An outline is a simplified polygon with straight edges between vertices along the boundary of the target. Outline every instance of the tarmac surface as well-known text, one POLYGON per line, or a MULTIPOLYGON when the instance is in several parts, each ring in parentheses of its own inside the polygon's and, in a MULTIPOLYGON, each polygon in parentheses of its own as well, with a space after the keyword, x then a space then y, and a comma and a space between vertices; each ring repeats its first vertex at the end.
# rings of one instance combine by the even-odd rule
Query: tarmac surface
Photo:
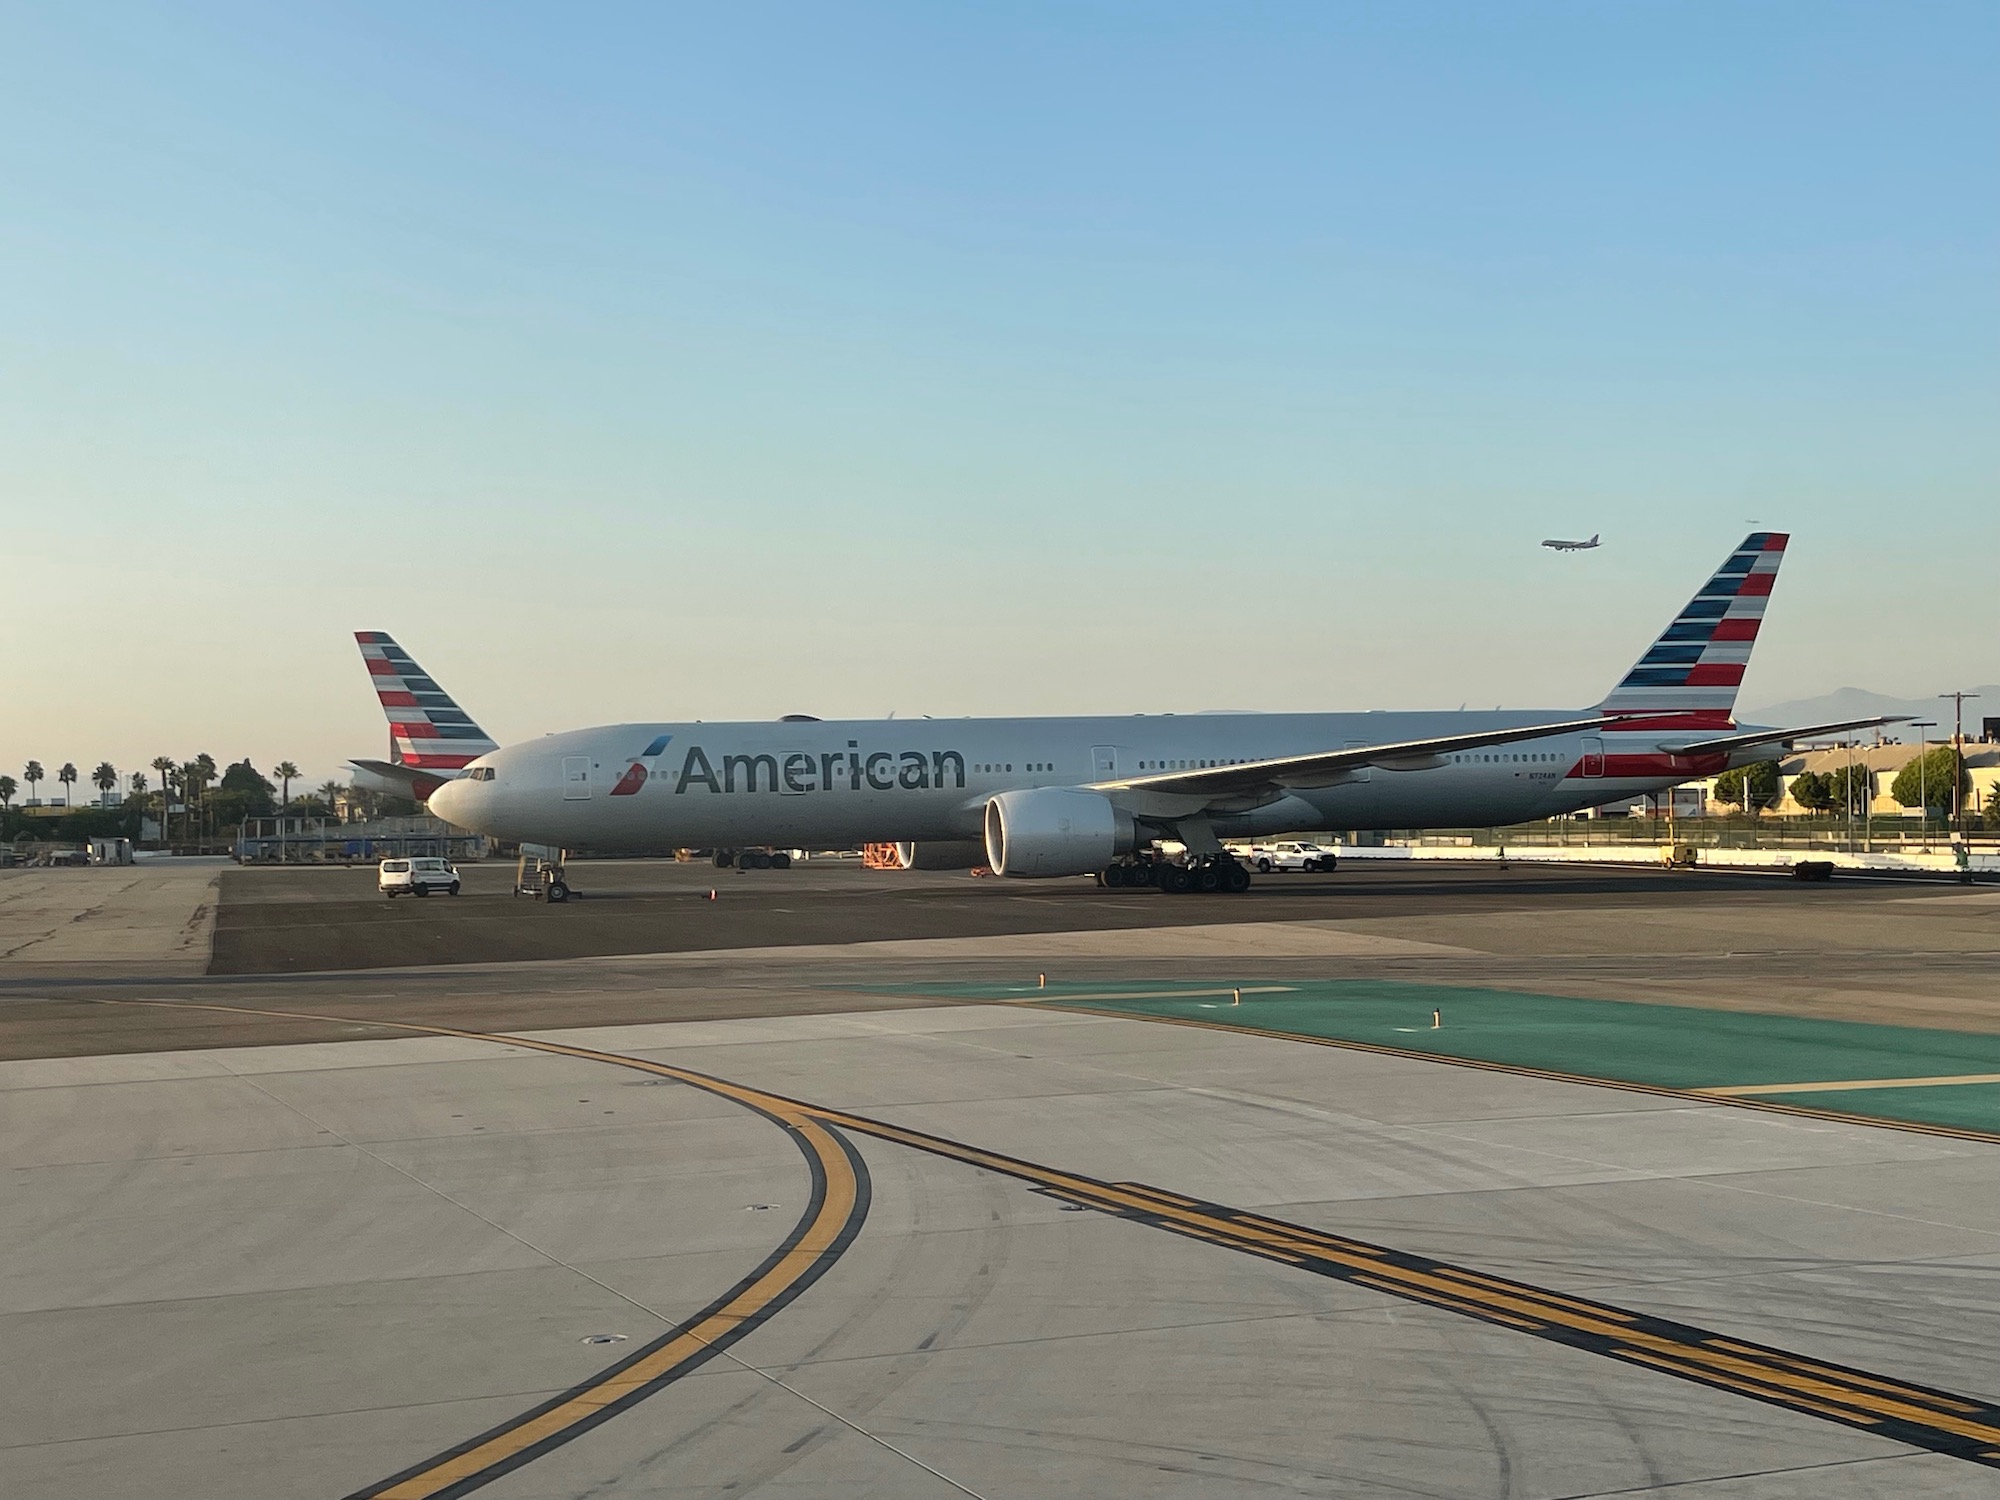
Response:
MULTIPOLYGON (((1249 897, 1204 899, 829 868, 742 874, 632 863, 577 870, 585 901, 554 910, 504 895, 505 871, 477 869, 461 898, 383 903, 353 871, 223 871, 211 975, 157 951, 70 964, 23 951, 0 961, 0 1343, 0 1490, 12 1495, 923 1495, 2000 1496, 2000 1132, 1925 1121, 1939 1098, 1984 1099, 2000 1074, 2000 891, 1618 870, 1360 869, 1262 882, 1249 897), (1879 1122, 1848 1118, 1861 1083, 1879 1122)), ((88 933, 109 871, 76 871, 36 903, 88 933)), ((202 904, 183 871, 184 888, 147 894, 162 932, 202 904)))

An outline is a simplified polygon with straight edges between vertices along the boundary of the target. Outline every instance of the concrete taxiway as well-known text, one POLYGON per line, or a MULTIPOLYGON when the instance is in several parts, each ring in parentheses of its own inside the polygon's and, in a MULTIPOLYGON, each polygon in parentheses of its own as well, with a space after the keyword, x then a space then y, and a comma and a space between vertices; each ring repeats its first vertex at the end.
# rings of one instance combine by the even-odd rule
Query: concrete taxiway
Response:
MULTIPOLYGON (((0 1461, 9 1495, 907 1495, 1966 1496, 1999 1494, 2000 1139, 1877 1126, 1687 1089, 1614 1086, 1372 1049, 1335 989, 1312 992, 1320 1041, 1181 1023, 1212 994, 1261 977, 1258 1025, 1283 1024, 1285 984, 1471 985, 1607 1000, 1670 999, 1699 1008, 1956 1028, 1908 1064, 1936 1072, 1955 1035, 1993 1032, 1994 907, 1977 892, 1606 875, 1572 889, 1340 874, 1262 907, 1143 898, 1183 919, 1049 917, 984 883, 836 888, 843 929, 802 931, 753 912, 799 898, 776 871, 732 887, 731 942, 660 953, 291 975, 87 974, 0 965, 0 1144, 10 1205, 0 1220, 0 1461)), ((304 916, 343 904, 323 872, 240 872, 304 916)), ((1797 1057, 1875 1083, 1861 1027, 1797 1057)), ((1568 1002, 1499 996, 1493 1014, 1545 1025, 1568 1002)), ((467 923, 508 897, 472 894, 421 919, 467 923)), ((679 901, 687 870, 629 876, 679 901)), ((1550 1066, 1592 1067, 1573 1037, 1550 1066)))

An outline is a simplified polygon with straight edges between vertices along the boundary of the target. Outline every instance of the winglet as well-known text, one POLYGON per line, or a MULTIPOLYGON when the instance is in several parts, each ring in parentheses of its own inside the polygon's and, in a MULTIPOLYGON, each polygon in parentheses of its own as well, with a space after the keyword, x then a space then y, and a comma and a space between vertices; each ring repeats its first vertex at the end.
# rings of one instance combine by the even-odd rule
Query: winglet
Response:
POLYGON ((1735 550, 1598 708, 1605 712, 1672 716, 1671 725, 1654 722, 1647 727, 1730 728, 1736 699, 1789 538, 1787 533, 1752 533, 1735 550))

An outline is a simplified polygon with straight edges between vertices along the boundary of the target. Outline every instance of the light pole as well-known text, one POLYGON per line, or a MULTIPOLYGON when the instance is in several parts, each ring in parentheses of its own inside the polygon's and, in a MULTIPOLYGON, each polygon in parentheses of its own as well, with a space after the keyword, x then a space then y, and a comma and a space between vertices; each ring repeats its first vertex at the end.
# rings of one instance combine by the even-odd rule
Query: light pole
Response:
POLYGON ((1919 721, 1913 721, 1912 726, 1920 732, 1920 754, 1919 759, 1920 781, 1920 808, 1923 821, 1923 846, 1928 853, 1928 806, 1926 786, 1927 762, 1927 736, 1924 732, 1930 727, 1937 727, 1937 721, 1919 721))
POLYGON ((1961 844, 1965 837, 1962 792, 1964 780, 1962 741, 1962 716, 1963 702, 1969 698, 1978 698, 1979 694, 1960 691, 1937 695, 1953 700, 1955 705, 1952 801, 1957 827, 1957 838, 1961 844))

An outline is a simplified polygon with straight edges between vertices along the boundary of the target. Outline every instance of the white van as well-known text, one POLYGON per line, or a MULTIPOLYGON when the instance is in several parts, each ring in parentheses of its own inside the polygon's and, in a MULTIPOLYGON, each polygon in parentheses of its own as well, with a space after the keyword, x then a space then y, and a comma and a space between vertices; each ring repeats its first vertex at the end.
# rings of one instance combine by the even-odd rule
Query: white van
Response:
POLYGON ((399 894, 412 893, 421 897, 440 889, 455 897, 461 890, 460 874, 448 860, 432 857, 385 859, 380 862, 378 872, 378 889, 391 900, 399 894))

